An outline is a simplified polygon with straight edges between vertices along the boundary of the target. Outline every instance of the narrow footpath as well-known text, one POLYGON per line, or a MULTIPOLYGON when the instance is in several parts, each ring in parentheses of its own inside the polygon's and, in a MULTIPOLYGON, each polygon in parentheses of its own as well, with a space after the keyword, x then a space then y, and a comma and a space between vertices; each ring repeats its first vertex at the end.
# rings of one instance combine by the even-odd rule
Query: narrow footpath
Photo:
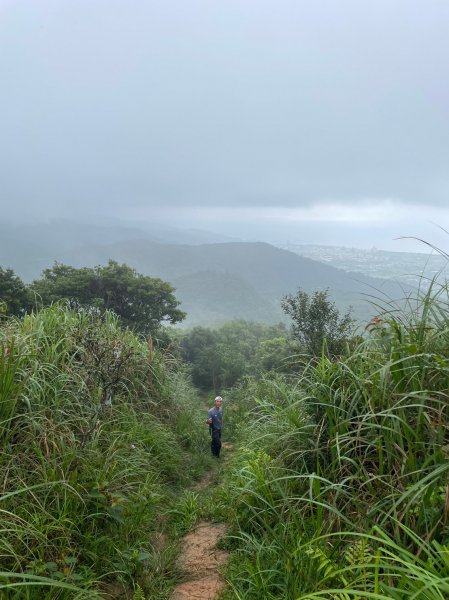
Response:
POLYGON ((188 579, 175 587, 172 596, 172 600, 215 600, 226 585, 219 572, 219 568, 225 564, 228 557, 227 553, 216 548, 219 541, 226 533, 226 525, 202 521, 197 524, 183 539, 181 545, 181 552, 179 560, 179 564, 188 579))
MULTIPOLYGON (((180 568, 185 574, 185 581, 177 585, 172 592, 171 600, 216 600, 225 587, 225 582, 219 572, 228 560, 228 553, 217 548, 219 541, 226 533, 226 525, 222 523, 215 523, 208 521, 199 521, 184 537, 181 542, 181 550, 178 562, 180 568)), ((194 489, 200 490, 206 488, 211 483, 211 474, 209 474, 195 485, 194 489)), ((227 452, 232 448, 231 444, 224 443, 223 447, 227 452)))

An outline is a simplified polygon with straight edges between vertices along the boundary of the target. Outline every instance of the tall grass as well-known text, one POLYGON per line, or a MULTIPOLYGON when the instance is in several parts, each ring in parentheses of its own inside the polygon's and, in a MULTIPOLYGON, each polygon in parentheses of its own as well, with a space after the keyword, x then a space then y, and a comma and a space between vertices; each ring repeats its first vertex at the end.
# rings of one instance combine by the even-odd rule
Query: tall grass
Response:
POLYGON ((238 393, 251 407, 240 434, 242 451, 236 458, 223 493, 233 528, 234 558, 228 573, 235 597, 245 599, 268 598, 415 598, 432 600, 448 597, 449 573, 449 422, 448 418, 449 322, 447 287, 433 288, 418 302, 409 303, 410 312, 390 311, 372 325, 366 339, 337 363, 325 358, 309 363, 295 380, 277 376, 249 382, 238 393))
POLYGON ((168 509, 179 488, 189 480, 197 465, 194 452, 203 443, 197 432, 200 417, 195 408, 193 392, 181 368, 169 354, 156 350, 120 326, 116 317, 108 313, 101 318, 83 311, 77 312, 56 305, 22 319, 3 322, 0 332, 0 597, 6 599, 95 598, 113 582, 132 587, 138 581, 146 593, 155 592, 161 599, 167 595, 168 576, 156 566, 164 551, 157 548, 155 532, 159 526, 158 515, 168 509))

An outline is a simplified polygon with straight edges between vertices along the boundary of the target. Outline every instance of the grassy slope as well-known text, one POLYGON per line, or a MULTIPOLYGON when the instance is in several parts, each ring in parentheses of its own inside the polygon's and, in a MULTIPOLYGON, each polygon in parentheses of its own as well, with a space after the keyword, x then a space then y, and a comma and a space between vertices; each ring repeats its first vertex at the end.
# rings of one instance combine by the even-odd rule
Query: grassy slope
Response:
POLYGON ((179 490, 203 470, 202 458, 207 440, 203 434, 203 418, 193 392, 179 367, 168 354, 153 350, 130 333, 121 329, 113 315, 106 315, 103 319, 87 314, 77 314, 56 306, 19 321, 4 322, 0 327, 0 597, 6 599, 94 598, 97 591, 117 589, 118 583, 131 589, 138 581, 143 589, 159 598, 165 598, 173 572, 173 550, 158 548, 157 540, 160 518, 177 499, 179 490))
POLYGON ((427 297, 407 320, 401 313, 380 323, 357 350, 336 364, 325 359, 308 365, 294 381, 279 377, 251 381, 235 392, 235 401, 248 411, 240 435, 240 448, 221 494, 233 531, 230 541, 234 551, 229 573, 233 591, 229 597, 243 599, 337 599, 355 598, 440 600, 449 597, 449 464, 448 459, 449 425, 447 410, 449 371, 449 324, 447 294, 444 289, 438 299, 427 297))
POLYGON ((427 297, 409 318, 397 313, 379 323, 364 343, 337 364, 326 359, 307 365, 296 380, 275 376, 246 381, 227 404, 227 431, 239 430, 240 441, 223 487, 202 499, 189 487, 192 476, 208 467, 202 405, 198 406, 181 372, 167 355, 152 350, 120 327, 110 314, 100 323, 96 317, 53 307, 23 321, 3 325, 0 367, 0 451, 1 493, 0 555, 3 574, 0 589, 5 599, 95 598, 95 592, 120 581, 130 588, 138 582, 150 597, 166 598, 173 575, 173 549, 157 547, 158 514, 167 515, 172 538, 178 538, 200 515, 227 518, 233 530, 227 544, 234 551, 229 570, 230 598, 249 599, 313 598, 332 599, 356 598, 441 600, 449 596, 449 486, 447 392, 449 377, 449 326, 447 295, 444 289, 438 299, 427 297), (56 588, 70 585, 86 591, 56 588), (3 587, 18 582, 18 589, 3 587))

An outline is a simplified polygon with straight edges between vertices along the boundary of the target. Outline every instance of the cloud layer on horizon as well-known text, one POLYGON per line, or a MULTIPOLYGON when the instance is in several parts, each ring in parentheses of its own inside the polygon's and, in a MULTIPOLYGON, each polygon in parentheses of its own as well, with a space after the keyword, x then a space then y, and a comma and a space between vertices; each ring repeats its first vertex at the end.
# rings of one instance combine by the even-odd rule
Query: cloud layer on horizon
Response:
POLYGON ((310 213, 309 207, 346 205, 373 211, 389 202, 404 205, 446 207, 449 199, 449 80, 446 75, 449 52, 449 4, 431 0, 424 4, 418 0, 342 0, 337 3, 290 0, 228 0, 224 3, 175 0, 171 3, 106 0, 4 1, 0 8, 0 68, 4 92, 0 98, 0 160, 2 172, 1 207, 4 216, 102 214, 130 216, 169 207, 202 207, 203 213, 211 207, 269 207, 300 208, 310 213))

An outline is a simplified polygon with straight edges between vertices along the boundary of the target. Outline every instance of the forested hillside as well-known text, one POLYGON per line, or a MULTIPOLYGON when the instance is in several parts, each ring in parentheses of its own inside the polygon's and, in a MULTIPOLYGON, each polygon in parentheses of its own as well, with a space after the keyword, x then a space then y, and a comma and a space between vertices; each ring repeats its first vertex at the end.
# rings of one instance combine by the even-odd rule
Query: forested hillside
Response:
MULTIPOLYGON (((373 295, 397 299, 404 296, 404 290, 392 281, 373 280, 362 275, 353 276, 343 271, 264 243, 247 243, 243 242, 199 245, 195 246, 158 244, 144 240, 131 240, 104 246, 93 246, 64 257, 64 261, 77 266, 103 263, 110 258, 125 262, 143 273, 163 278, 178 288, 181 302, 192 308, 198 303, 204 307, 201 323, 214 324, 213 314, 222 311, 227 318, 245 318, 242 309, 249 313, 245 301, 248 294, 257 302, 257 296, 263 299, 259 302, 263 308, 271 306, 269 322, 277 322, 279 318, 279 302, 284 294, 293 293, 300 287, 308 291, 328 287, 339 308, 345 310, 349 305, 353 305, 355 314, 361 319, 368 320, 375 312, 364 299, 364 295, 373 295), (217 278, 224 275, 232 277, 235 291, 234 300, 231 306, 223 309, 220 296, 216 290, 217 278), (195 282, 199 278, 203 281, 199 292, 189 281, 195 282), (246 282, 241 294, 243 304, 240 304, 239 281, 246 282)), ((223 288, 223 295, 226 304, 229 296, 223 288)))
MULTIPOLYGON (((106 598, 136 600, 178 600, 175 584, 190 576, 179 561, 183 534, 221 522, 222 545, 227 551, 220 600, 404 599, 441 600, 449 595, 448 543, 449 431, 447 414, 449 359, 449 296, 447 286, 436 286, 404 307, 391 305, 357 334, 350 313, 341 313, 326 290, 310 294, 304 290, 284 297, 280 307, 292 327, 234 320, 218 328, 196 327, 185 331, 160 328, 166 305, 153 296, 153 319, 144 324, 144 313, 130 312, 115 297, 117 316, 102 303, 123 277, 141 290, 160 290, 164 282, 141 276, 125 265, 110 264, 102 269, 54 267, 39 284, 48 303, 64 290, 67 298, 45 308, 11 310, 11 298, 3 298, 0 328, 0 464, 2 473, 0 543, 0 592, 5 600, 106 598), (217 392, 224 397, 224 460, 212 462, 205 413, 217 392)), ((10 272, 3 271, 4 278, 22 290, 10 272)), ((171 307, 177 319, 181 317, 173 296, 171 307)))
POLYGON ((345 311, 351 304, 356 318, 365 323, 378 312, 366 300, 367 295, 386 299, 398 299, 408 295, 412 288, 404 287, 393 281, 370 278, 360 273, 353 274, 265 243, 235 242, 219 243, 220 235, 213 244, 214 235, 207 236, 198 232, 172 234, 163 231, 152 234, 138 229, 113 227, 73 227, 61 226, 61 232, 56 225, 56 232, 49 228, 38 234, 33 228, 27 238, 26 232, 16 231, 22 241, 10 239, 10 232, 0 241, 0 265, 11 267, 26 280, 39 278, 43 269, 51 267, 55 261, 80 268, 106 265, 110 259, 126 264, 147 276, 161 278, 176 288, 181 307, 188 315, 182 326, 207 325, 219 325, 229 320, 239 319, 252 320, 273 324, 284 318, 280 306, 282 295, 296 292, 299 287, 309 292, 327 287, 339 309, 345 311), (10 249, 17 246, 20 250, 12 255, 10 249))
POLYGON ((11 266, 26 282, 38 277, 43 269, 52 265, 55 260, 61 261, 64 255, 97 244, 104 245, 126 240, 146 240, 163 244, 187 244, 191 245, 239 241, 223 234, 193 229, 183 230, 165 225, 147 223, 129 224, 125 220, 114 223, 104 223, 104 219, 87 222, 58 219, 45 222, 11 223, 0 222, 0 265, 11 266))

